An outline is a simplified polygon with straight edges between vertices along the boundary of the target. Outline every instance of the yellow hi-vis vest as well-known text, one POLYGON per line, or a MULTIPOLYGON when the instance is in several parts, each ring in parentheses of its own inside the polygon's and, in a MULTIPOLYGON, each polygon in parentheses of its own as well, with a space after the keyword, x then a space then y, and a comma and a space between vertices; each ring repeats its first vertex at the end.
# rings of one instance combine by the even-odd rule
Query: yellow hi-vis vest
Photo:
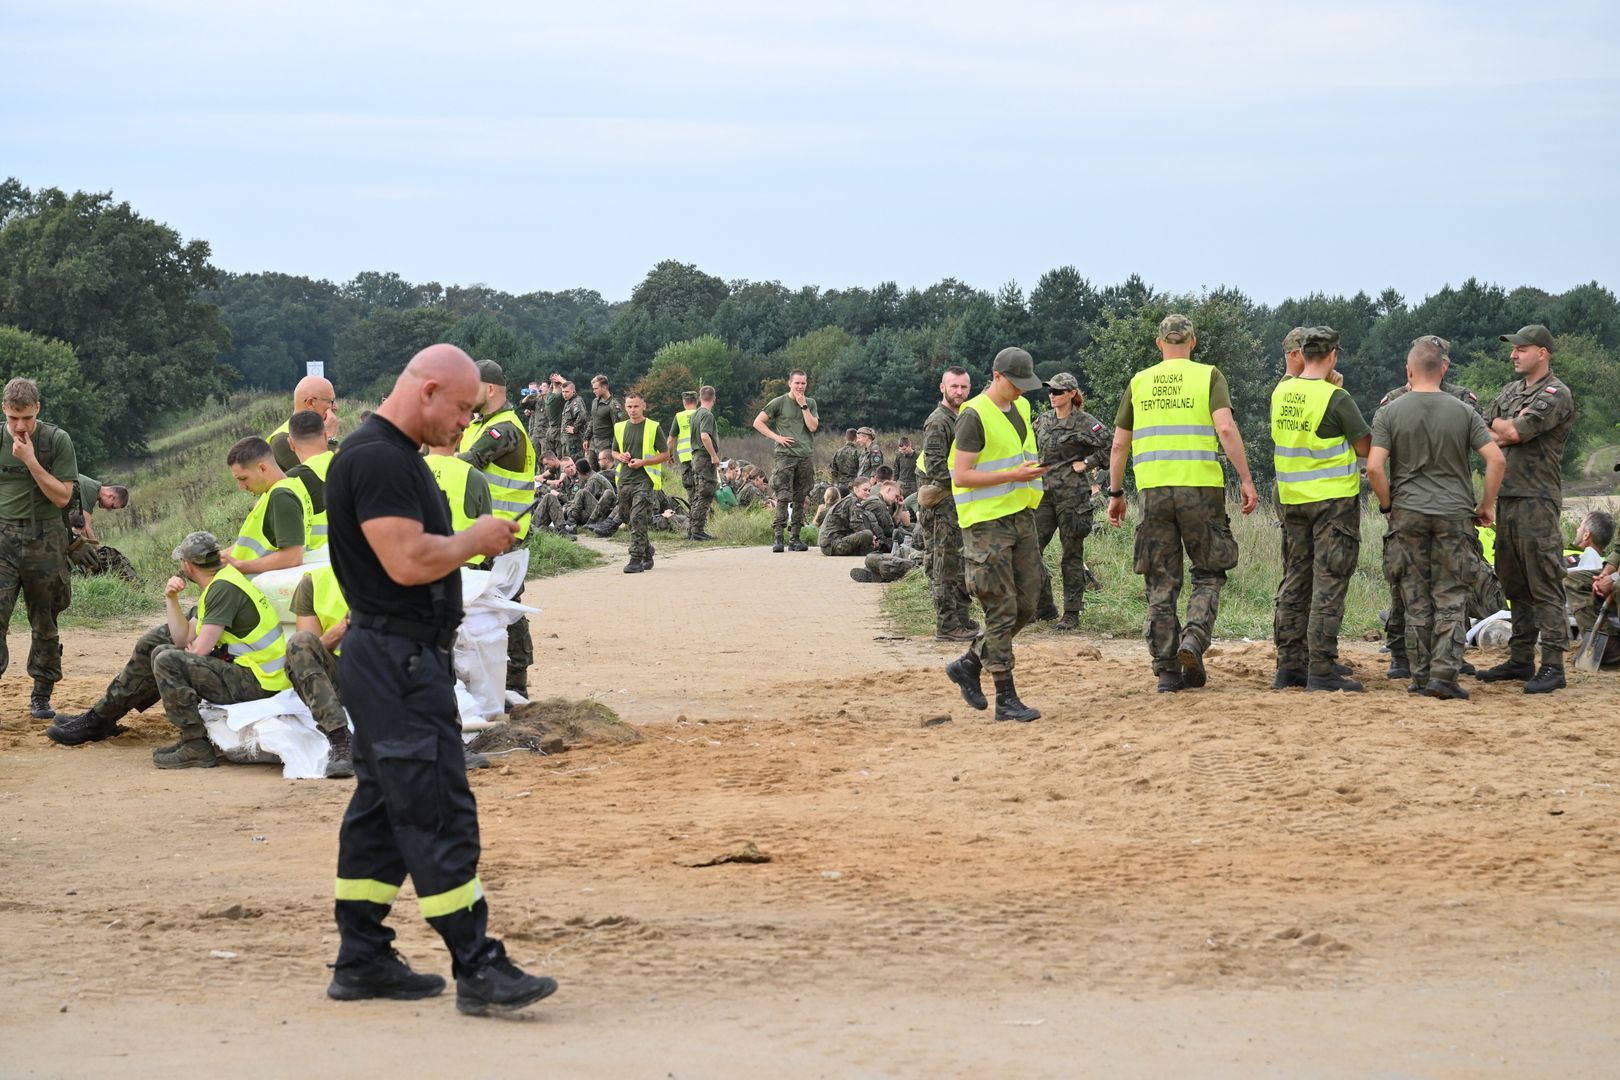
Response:
POLYGON ((245 560, 260 557, 280 549, 272 545, 264 529, 264 521, 269 501, 276 491, 287 490, 294 493, 302 505, 304 525, 302 543, 307 551, 310 546, 312 521, 314 517, 313 505, 307 488, 297 478, 284 478, 261 496, 244 522, 237 539, 229 554, 235 560, 245 560))
MULTIPOLYGON (((644 418, 643 448, 640 457, 644 459, 657 455, 660 451, 656 441, 661 427, 652 418, 644 418)), ((629 426, 630 420, 618 421, 614 426, 615 445, 619 452, 627 452, 623 444, 625 429, 629 426)), ((662 490, 661 466, 642 470, 650 479, 655 490, 662 490)), ((620 464, 617 475, 621 483, 632 472, 627 465, 620 464)))
POLYGON ((1359 495, 1360 488, 1359 469, 1354 449, 1345 438, 1323 439, 1316 434, 1336 387, 1326 380, 1292 377, 1283 379, 1274 390, 1271 401, 1271 421, 1274 446, 1274 468, 1280 502, 1291 506, 1359 495))
POLYGON ((1200 487, 1224 487, 1224 477, 1218 458, 1219 445, 1211 414, 1210 395, 1213 367, 1184 358, 1167 359, 1134 375, 1130 383, 1134 427, 1131 445, 1133 471, 1138 489, 1173 486, 1200 487))
POLYGON ((676 458, 678 462, 685 463, 690 461, 692 457, 691 422, 695 409, 681 411, 675 415, 676 433, 676 458))
MULTIPOLYGON (((312 513, 308 530, 309 538, 307 549, 314 550, 325 546, 328 541, 328 514, 323 498, 323 505, 321 511, 312 513)), ((324 485, 326 481, 336 451, 327 450, 302 463, 312 471, 324 485)))
MULTIPOLYGON (((227 564, 216 575, 213 581, 225 581, 241 589, 254 605, 258 618, 254 627, 245 638, 234 635, 227 628, 220 638, 220 643, 226 646, 233 662, 250 669, 262 688, 272 693, 290 688, 291 682, 285 671, 286 642, 281 627, 279 617, 264 595, 239 571, 227 564)), ((201 633, 207 600, 206 588, 195 612, 194 633, 201 633)))
MULTIPOLYGON (((532 441, 525 435, 520 438, 525 450, 524 466, 519 470, 509 470, 492 463, 482 469, 491 489, 493 516, 507 520, 513 520, 532 503, 535 493, 536 455, 532 441)), ((508 419, 522 432, 523 428, 515 411, 508 405, 491 415, 476 421, 465 430, 458 450, 468 452, 487 429, 504 419, 508 419)), ((533 515, 529 514, 521 522, 517 537, 521 542, 528 534, 533 515)))
POLYGON ((447 498, 452 519, 453 532, 460 533, 472 524, 473 519, 466 515, 466 499, 469 475, 473 470, 471 464, 455 456, 439 454, 428 454, 423 460, 433 474, 437 485, 447 498))
MULTIPOLYGON (((1025 434, 1021 443, 1012 423, 993 400, 982 393, 967 402, 964 407, 973 409, 979 416, 985 437, 985 445, 978 457, 975 468, 982 471, 1007 472, 1029 463, 1037 463, 1039 458, 1028 400, 1021 397, 1014 402, 1025 424, 1025 434)), ((1039 507, 1045 486, 1039 477, 1026 482, 1012 481, 979 488, 965 488, 951 484, 959 525, 963 528, 982 522, 1009 516, 1022 510, 1039 507)))
POLYGON ((265 436, 266 442, 271 442, 277 435, 290 433, 290 419, 283 422, 267 436, 265 436))
MULTIPOLYGON (((335 576, 335 572, 330 564, 321 564, 312 568, 309 572, 313 587, 313 604, 323 635, 349 614, 349 607, 335 576)), ((341 643, 332 651, 334 657, 341 652, 341 643)))

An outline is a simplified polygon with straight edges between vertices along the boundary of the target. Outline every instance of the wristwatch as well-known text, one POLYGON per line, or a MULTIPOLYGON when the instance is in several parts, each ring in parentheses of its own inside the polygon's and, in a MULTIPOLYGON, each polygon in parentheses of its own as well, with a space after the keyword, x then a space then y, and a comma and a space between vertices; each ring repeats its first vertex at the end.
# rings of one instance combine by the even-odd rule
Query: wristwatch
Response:
POLYGON ((1123 489, 1111 490, 1107 492, 1109 498, 1123 497, 1125 493, 1123 489))
POLYGON ((1388 515, 1392 512, 1392 505, 1380 505, 1379 509, 1381 514, 1388 515))

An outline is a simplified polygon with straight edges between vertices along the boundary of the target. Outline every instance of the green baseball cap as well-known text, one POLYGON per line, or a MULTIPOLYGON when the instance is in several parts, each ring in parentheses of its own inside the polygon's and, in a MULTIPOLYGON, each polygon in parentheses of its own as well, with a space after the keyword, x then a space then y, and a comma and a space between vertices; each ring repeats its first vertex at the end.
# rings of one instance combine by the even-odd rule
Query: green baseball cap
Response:
POLYGON ((1009 347, 1000 351, 993 360, 992 373, 1002 374, 1016 387, 1023 392, 1032 392, 1042 388, 1043 382, 1035 376, 1032 356, 1026 350, 1016 347, 1009 347))
POLYGON ((1157 337, 1167 344, 1185 344, 1195 337, 1192 320, 1185 315, 1172 313, 1164 317, 1159 325, 1157 337))
POLYGON ((1499 340, 1515 346, 1538 346, 1551 351, 1553 344, 1553 337, 1545 326, 1537 324, 1532 324, 1523 327, 1515 334, 1500 335, 1499 340))
POLYGON ((1073 374, 1063 372, 1056 375, 1045 383, 1048 390, 1060 392, 1071 392, 1079 389, 1077 380, 1073 374))
POLYGON ((212 567, 220 565, 220 544, 213 534, 206 531, 198 531, 188 534, 174 550, 171 555, 173 559, 204 567, 212 567))
POLYGON ((1305 329, 1301 341, 1301 351, 1308 357, 1321 357, 1327 355, 1338 347, 1340 335, 1336 330, 1325 326, 1319 326, 1305 329))
POLYGON ((1304 336, 1307 328, 1300 326, 1294 328, 1285 334, 1282 344, 1284 354, 1300 351, 1303 346, 1304 336))
POLYGON ((476 366, 482 383, 505 386, 506 381, 502 367, 495 361, 486 359, 478 361, 476 366))

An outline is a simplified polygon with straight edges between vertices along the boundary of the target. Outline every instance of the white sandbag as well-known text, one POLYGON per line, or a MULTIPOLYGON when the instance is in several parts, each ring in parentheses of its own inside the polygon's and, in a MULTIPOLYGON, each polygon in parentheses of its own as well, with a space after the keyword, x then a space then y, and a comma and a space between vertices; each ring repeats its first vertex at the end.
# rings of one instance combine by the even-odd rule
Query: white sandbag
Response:
MULTIPOLYGON (((529 559, 529 549, 521 547, 495 558, 481 593, 467 603, 453 652, 454 671, 474 700, 478 719, 494 719, 504 715, 508 626, 520 618, 539 613, 537 609, 507 599, 520 589, 525 578, 529 559)), ((463 707, 464 729, 468 711, 463 707)))
POLYGON ((1465 634, 1465 642, 1469 645, 1496 646, 1506 644, 1511 632, 1511 612, 1507 609, 1502 609, 1474 623, 1465 634))
POLYGON ((210 738, 228 759, 240 763, 282 762, 285 779, 318 779, 324 777, 329 747, 327 737, 317 728, 312 715, 293 690, 289 689, 264 699, 225 706, 201 705, 200 709, 210 738))

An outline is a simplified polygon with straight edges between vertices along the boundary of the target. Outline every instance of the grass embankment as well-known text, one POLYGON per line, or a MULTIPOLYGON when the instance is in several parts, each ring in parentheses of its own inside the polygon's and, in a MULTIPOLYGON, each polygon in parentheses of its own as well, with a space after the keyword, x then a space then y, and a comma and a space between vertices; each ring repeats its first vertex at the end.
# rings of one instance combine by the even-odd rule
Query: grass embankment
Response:
MULTIPOLYGON (((239 490, 224 462, 230 446, 245 435, 269 433, 285 419, 286 395, 239 395, 180 418, 152 441, 150 455, 139 461, 98 471, 98 479, 130 488, 130 506, 123 511, 101 511, 93 518, 99 537, 128 556, 143 580, 133 584, 111 576, 73 577, 73 602, 61 621, 69 625, 99 625, 149 621, 161 614, 163 585, 176 568, 170 552, 189 531, 208 530, 224 541, 233 540, 255 497, 239 490)), ((530 578, 550 576, 597 563, 601 555, 553 536, 538 534, 531 537, 530 578)), ((353 430, 360 412, 376 403, 340 399, 343 435, 353 430)), ((25 622, 20 602, 13 623, 25 622)))
MULTIPOLYGON (((1272 635, 1275 591, 1281 578, 1280 530, 1272 513, 1264 506, 1246 518, 1233 511, 1232 526, 1240 551, 1238 566, 1227 574, 1215 630, 1216 637, 1268 640, 1272 635)), ((1146 611, 1142 578, 1133 572, 1135 511, 1134 506, 1122 528, 1110 528, 1100 509, 1085 547, 1086 560, 1102 587, 1102 591, 1088 593, 1080 631, 1136 638, 1142 634, 1146 611)), ((1360 559, 1348 593, 1341 637, 1353 638, 1379 628, 1377 612, 1389 604, 1381 567, 1383 519, 1375 509, 1363 515, 1360 559)), ((933 633, 934 623, 927 578, 919 571, 886 588, 882 607, 902 631, 914 634, 933 633)), ((1061 548, 1055 537, 1046 551, 1046 563, 1054 578, 1056 602, 1061 610, 1062 600, 1058 564, 1061 548)), ((1190 574, 1180 594, 1183 612, 1190 590, 1190 574)), ((1055 633, 1047 623, 1036 623, 1031 629, 1055 633)))

